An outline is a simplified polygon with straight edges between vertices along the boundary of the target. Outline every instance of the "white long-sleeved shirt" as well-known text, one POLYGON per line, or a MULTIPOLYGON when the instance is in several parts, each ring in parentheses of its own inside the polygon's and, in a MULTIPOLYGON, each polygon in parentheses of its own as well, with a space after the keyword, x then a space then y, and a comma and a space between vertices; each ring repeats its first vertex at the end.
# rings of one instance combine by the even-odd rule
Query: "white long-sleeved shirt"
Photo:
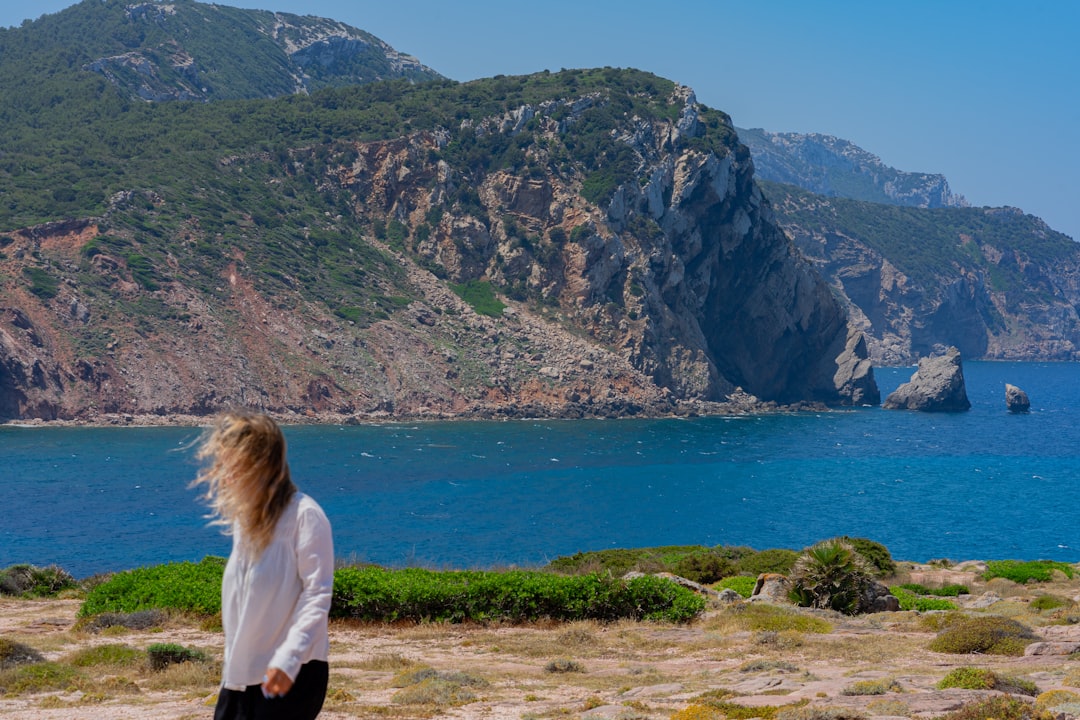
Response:
POLYGON ((255 563, 243 549, 244 541, 238 526, 233 528, 233 546, 224 574, 222 589, 222 619, 225 635, 223 687, 238 690, 260 683, 269 667, 280 668, 294 681, 302 664, 312 660, 327 660, 329 651, 328 616, 332 598, 334 559, 331 526, 321 507, 307 495, 297 492, 277 522, 273 539, 255 563))

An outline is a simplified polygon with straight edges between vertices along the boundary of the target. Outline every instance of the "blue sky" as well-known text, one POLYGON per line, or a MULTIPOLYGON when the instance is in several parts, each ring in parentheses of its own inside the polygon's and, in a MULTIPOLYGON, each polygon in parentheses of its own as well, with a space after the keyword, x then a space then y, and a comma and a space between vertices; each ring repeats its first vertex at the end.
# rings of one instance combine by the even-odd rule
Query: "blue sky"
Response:
MULTIPOLYGON (((1080 238, 1080 2, 1058 0, 1024 3, 995 0, 813 2, 806 0, 690 0, 669 4, 631 0, 549 0, 533 3, 480 0, 458 3, 441 0, 229 0, 221 4, 335 18, 366 30, 455 80, 581 67, 612 66, 644 69, 693 87, 700 101, 730 113, 736 125, 779 131, 828 133, 849 139, 901 170, 944 173, 953 189, 975 205, 1012 205, 1043 218, 1055 229, 1080 238)), ((70 6, 70 0, 17 1, 0 0, 0 27, 70 6)))

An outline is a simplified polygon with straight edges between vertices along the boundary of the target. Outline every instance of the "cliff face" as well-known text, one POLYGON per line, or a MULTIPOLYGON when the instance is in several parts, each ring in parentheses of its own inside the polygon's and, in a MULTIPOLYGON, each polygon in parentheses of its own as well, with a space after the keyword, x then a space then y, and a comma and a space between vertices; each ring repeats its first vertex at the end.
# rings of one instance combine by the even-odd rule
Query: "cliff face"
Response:
MULTIPOLYGON (((186 201, 150 190, 114 195, 105 216, 8 232, 0 261, 0 416, 89 419, 104 413, 202 415, 233 404, 315 416, 450 415, 615 415, 679 411, 687 403, 738 400, 848 404, 878 401, 866 347, 828 287, 779 230, 752 176, 752 165, 725 115, 700 109, 690 91, 646 78, 656 113, 641 105, 642 91, 595 90, 512 106, 509 110, 381 140, 340 139, 275 155, 259 152, 217 158, 213 182, 257 188, 269 197, 224 210, 238 218, 218 231, 186 201), (301 196, 327 208, 289 229, 288 202, 301 196), (284 208, 276 221, 255 206, 284 208)), ((631 85, 641 79, 631 73, 616 78, 631 85)), ((445 89, 446 98, 476 89, 445 89)))
POLYGON ((907 364, 955 346, 966 359, 1035 360, 1080 360, 1080 246, 1033 217, 1011 208, 889 209, 884 206, 812 195, 769 183, 767 193, 775 201, 780 224, 845 301, 854 323, 866 334, 872 359, 879 365, 907 364))
MULTIPOLYGON (((23 66, 17 69, 24 76, 55 62, 61 52, 66 63, 77 62, 81 70, 104 77, 124 97, 146 101, 204 101, 244 98, 261 98, 311 92, 319 88, 400 78, 423 81, 441 78, 438 73, 365 31, 329 19, 238 8, 189 0, 132 3, 119 0, 89 0, 8 33, 4 62, 23 66)), ((64 64, 54 67, 54 74, 68 74, 71 68, 64 64)))
POLYGON ((967 207, 968 203, 963 196, 953 193, 944 175, 901 171, 886 165, 875 155, 846 140, 821 133, 778 133, 757 129, 738 129, 740 138, 751 150, 759 179, 798 186, 820 195, 846 197, 859 200, 923 208, 967 207))

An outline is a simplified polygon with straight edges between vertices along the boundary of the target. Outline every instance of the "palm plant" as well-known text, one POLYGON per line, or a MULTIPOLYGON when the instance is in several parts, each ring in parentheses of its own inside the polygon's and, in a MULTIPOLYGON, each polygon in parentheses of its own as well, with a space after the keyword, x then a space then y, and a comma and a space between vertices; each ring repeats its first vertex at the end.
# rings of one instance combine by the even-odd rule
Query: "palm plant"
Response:
POLYGON ((868 562, 848 543, 838 538, 821 542, 805 550, 796 562, 791 573, 792 588, 790 595, 792 601, 801 606, 835 610, 847 614, 854 614, 859 611, 862 599, 873 582, 873 572, 868 562))

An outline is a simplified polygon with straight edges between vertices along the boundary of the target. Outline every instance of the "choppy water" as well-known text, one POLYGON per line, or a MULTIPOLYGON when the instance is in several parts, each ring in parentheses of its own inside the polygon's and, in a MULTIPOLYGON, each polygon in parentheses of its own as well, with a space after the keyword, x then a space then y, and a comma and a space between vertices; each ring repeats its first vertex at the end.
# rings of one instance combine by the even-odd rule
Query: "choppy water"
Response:
MULTIPOLYGON (((294 479, 323 505, 334 526, 337 555, 385 564, 468 567, 542 564, 556 556, 594 549, 694 543, 798 548, 843 533, 881 541, 900 559, 964 558, 1080 560, 1080 364, 966 363, 970 413, 939 415, 869 409, 761 417, 670 420, 472 422, 286 428, 294 479), (1004 382, 1022 386, 1032 398, 1033 413, 1017 416, 1004 411, 1004 382)), ((0 427, 0 568, 16 562, 57 563, 78 575, 228 552, 228 540, 204 523, 204 511, 187 485, 196 470, 188 446, 198 432, 189 428, 76 429, 0 427)), ((907 379, 911 368, 876 370, 883 395, 907 379)))

